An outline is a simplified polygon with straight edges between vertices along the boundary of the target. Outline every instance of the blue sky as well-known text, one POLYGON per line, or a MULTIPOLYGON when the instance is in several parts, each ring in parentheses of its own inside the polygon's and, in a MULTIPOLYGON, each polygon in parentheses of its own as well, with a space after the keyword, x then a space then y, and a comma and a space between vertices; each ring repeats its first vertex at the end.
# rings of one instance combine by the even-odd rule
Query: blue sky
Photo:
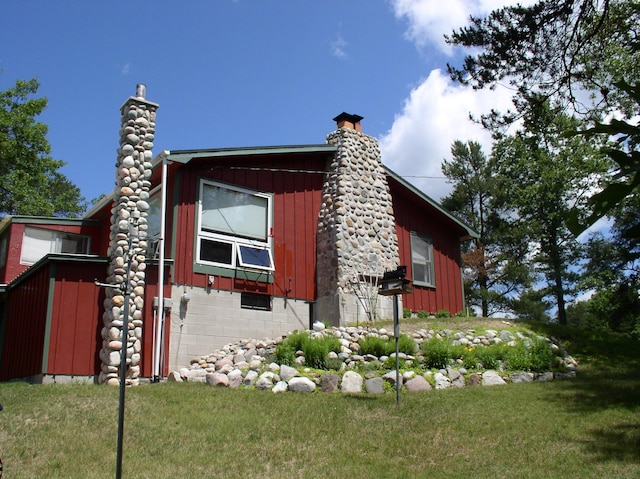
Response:
POLYGON ((379 140, 384 163, 437 200, 451 188, 441 177, 440 165, 455 139, 481 141, 489 152, 489 135, 468 120, 469 112, 479 113, 508 104, 509 92, 474 92, 451 83, 446 76, 446 62, 460 64, 463 52, 454 51, 443 42, 442 35, 465 24, 470 14, 483 15, 506 2, 498 0, 325 0, 312 2, 300 0, 120 1, 68 1, 23 0, 1 2, 0 55, 0 91, 12 87, 17 79, 37 78, 40 83, 39 96, 47 96, 49 105, 39 120, 48 125, 53 158, 68 162, 62 172, 80 188, 87 201, 113 189, 121 104, 134 93, 137 82, 147 84, 147 100, 159 103, 154 154, 162 150, 323 143, 336 124, 331 119, 343 111, 363 116, 363 131, 379 140))

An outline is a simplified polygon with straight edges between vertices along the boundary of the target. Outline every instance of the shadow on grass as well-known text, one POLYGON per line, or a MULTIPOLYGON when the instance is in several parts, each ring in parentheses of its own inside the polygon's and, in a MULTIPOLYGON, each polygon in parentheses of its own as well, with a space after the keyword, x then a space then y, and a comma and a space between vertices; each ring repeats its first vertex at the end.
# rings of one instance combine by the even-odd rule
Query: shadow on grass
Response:
POLYGON ((588 438, 581 442, 589 454, 598 462, 614 461, 629 462, 640 462, 640 423, 636 420, 640 407, 640 342, 620 335, 582 331, 556 325, 528 323, 528 327, 541 334, 553 337, 579 362, 578 376, 574 379, 560 383, 558 388, 553 388, 553 395, 550 400, 570 412, 580 414, 597 414, 598 422, 585 431, 588 438))

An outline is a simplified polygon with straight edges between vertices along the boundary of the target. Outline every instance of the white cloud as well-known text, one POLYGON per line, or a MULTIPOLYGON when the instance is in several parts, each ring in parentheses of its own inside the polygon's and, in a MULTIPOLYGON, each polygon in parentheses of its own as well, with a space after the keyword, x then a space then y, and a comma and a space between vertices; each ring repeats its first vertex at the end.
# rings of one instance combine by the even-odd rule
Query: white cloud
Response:
POLYGON ((534 3, 538 0, 507 1, 503 0, 447 0, 446 4, 441 0, 389 0, 397 18, 407 19, 408 25, 406 37, 420 48, 430 44, 437 47, 446 54, 452 54, 452 48, 445 43, 443 36, 469 23, 470 16, 485 16, 492 11, 503 6, 519 3, 525 6, 534 3))
POLYGON ((347 56, 346 49, 345 49, 348 44, 339 33, 336 38, 331 44, 332 54, 339 58, 344 58, 347 56))
MULTIPOLYGON (((477 91, 454 84, 441 70, 436 69, 418 86, 412 90, 404 105, 403 110, 397 114, 391 129, 379 140, 385 164, 433 198, 439 200, 451 191, 451 186, 442 177, 441 164, 444 159, 450 159, 450 147, 454 140, 481 142, 485 154, 490 154, 491 138, 489 133, 469 119, 470 112, 476 117, 493 109, 504 111, 511 107, 511 92, 501 87, 494 91, 484 90, 477 91), (436 177, 441 178, 414 178, 417 177, 436 177)), ((452 55, 452 48, 444 42, 443 35, 469 23, 469 15, 484 16, 495 9, 513 2, 502 0, 448 0, 445 7, 442 0, 389 0, 396 17, 406 19, 408 24, 406 35, 420 50, 427 46, 434 47, 447 54, 452 55)), ((534 3, 534 0, 521 0, 522 5, 534 3)))
POLYGON ((397 115, 391 128, 380 140, 383 161, 387 166, 419 188, 437 201, 450 192, 451 186, 443 178, 440 165, 444 159, 450 159, 450 147, 454 140, 481 142, 485 154, 490 154, 491 140, 490 133, 469 119, 469 113, 476 115, 487 112, 493 107, 505 108, 510 105, 511 93, 504 89, 475 91, 469 88, 453 85, 445 74, 438 70, 433 70, 427 79, 410 93, 402 111, 397 115), (414 178, 419 176, 436 178, 414 178))
POLYGON ((124 64, 121 69, 121 74, 126 76, 127 75, 130 73, 131 66, 130 62, 128 62, 124 64))

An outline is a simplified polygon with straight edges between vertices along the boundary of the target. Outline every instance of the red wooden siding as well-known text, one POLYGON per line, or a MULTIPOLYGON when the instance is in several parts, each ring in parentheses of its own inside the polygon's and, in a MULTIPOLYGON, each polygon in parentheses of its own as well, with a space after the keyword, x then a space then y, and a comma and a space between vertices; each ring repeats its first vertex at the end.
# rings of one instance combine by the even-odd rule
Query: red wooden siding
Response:
POLYGON ((90 376, 98 374, 100 367, 99 351, 102 346, 101 336, 103 303, 105 297, 104 288, 94 285, 95 278, 103 281, 107 266, 106 261, 97 263, 55 262, 55 285, 53 306, 51 314, 51 322, 48 361, 45 373, 51 375, 60 374, 76 376, 90 376))
POLYGON ((459 253, 459 246, 460 236, 465 233, 442 213, 427 205, 411 193, 401 189, 394 181, 390 181, 396 220, 396 231, 398 236, 400 255, 400 263, 407 266, 407 275, 410 280, 412 276, 411 245, 411 230, 431 237, 433 244, 435 281, 435 288, 414 285, 413 293, 403 296, 403 307, 416 311, 426 311, 432 313, 445 309, 454 314, 463 309, 463 297, 459 253))
POLYGON ((320 210, 323 174, 314 172, 324 171, 327 158, 323 155, 298 155, 239 158, 228 160, 216 159, 216 168, 206 166, 207 159, 195 160, 180 169, 174 180, 178 182, 177 193, 178 215, 176 229, 174 283, 207 287, 207 275, 193 273, 194 253, 194 232, 196 217, 197 188, 200 179, 204 178, 244 187, 252 190, 273 193, 273 246, 275 270, 272 283, 219 276, 215 276, 215 288, 225 290, 266 292, 273 295, 308 300, 315 300, 315 264, 317 217, 320 210), (258 172, 249 168, 259 168, 258 172), (286 171, 294 169, 301 172, 286 171))
POLYGON ((50 281, 50 270, 48 266, 36 271, 10 291, 4 318, 2 345, 2 358, 0 358, 0 380, 33 376, 41 373, 44 346, 47 315, 48 294, 50 281))
MULTIPOLYGON (((10 286, 6 299, 7 304, 0 367, 0 380, 31 377, 40 374, 74 376, 98 376, 101 366, 99 352, 102 346, 102 340, 104 289, 93 284, 95 279, 103 281, 106 274, 107 260, 94 258, 81 262, 59 257, 46 262, 10 286), (43 356, 46 352, 47 356, 43 365, 43 356), (50 335, 47 343, 47 329, 50 335)), ((157 266, 151 264, 147 269, 147 284, 145 294, 142 361, 142 377, 152 377, 153 335, 153 299, 157 294, 157 266)), ((170 320, 169 315, 165 320, 165 350, 168 352, 170 320)), ((164 295, 170 298, 169 272, 167 267, 164 295)), ((168 357, 165 357, 162 373, 166 375, 168 371, 168 357)))
MULTIPOLYGON (((155 264, 148 267, 146 271, 145 303, 143 311, 143 325, 141 372, 141 377, 152 377, 153 373, 153 346, 155 338, 155 317, 153 308, 154 297, 158 296, 158 268, 155 264)), ((164 349, 165 353, 162 358, 161 375, 165 377, 168 373, 169 361, 169 337, 171 316, 168 313, 165 318, 164 331, 164 349)), ((171 298, 171 289, 169 279, 169 266, 165 266, 165 285, 163 294, 165 298, 171 298)), ((175 305, 174 310, 180 306, 175 305)))

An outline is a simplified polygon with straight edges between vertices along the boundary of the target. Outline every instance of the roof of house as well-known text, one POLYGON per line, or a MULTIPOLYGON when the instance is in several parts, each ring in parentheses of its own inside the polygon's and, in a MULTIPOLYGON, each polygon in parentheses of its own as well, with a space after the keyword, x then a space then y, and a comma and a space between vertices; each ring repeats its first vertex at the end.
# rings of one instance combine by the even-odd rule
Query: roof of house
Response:
MULTIPOLYGON (((312 153, 332 153, 337 150, 337 146, 332 144, 308 144, 304 145, 290 145, 224 148, 181 150, 164 150, 153 159, 153 168, 165 161, 172 163, 186 164, 195 159, 208 158, 219 158, 237 156, 252 156, 278 154, 282 155, 312 153)), ((426 203, 441 213, 464 230, 469 238, 477 238, 478 234, 468 225, 443 207, 437 202, 389 168, 383 165, 388 176, 392 178, 417 196, 426 203)), ((90 218, 92 214, 104 207, 107 203, 113 200, 113 192, 103 198, 84 214, 83 218, 90 218)))

